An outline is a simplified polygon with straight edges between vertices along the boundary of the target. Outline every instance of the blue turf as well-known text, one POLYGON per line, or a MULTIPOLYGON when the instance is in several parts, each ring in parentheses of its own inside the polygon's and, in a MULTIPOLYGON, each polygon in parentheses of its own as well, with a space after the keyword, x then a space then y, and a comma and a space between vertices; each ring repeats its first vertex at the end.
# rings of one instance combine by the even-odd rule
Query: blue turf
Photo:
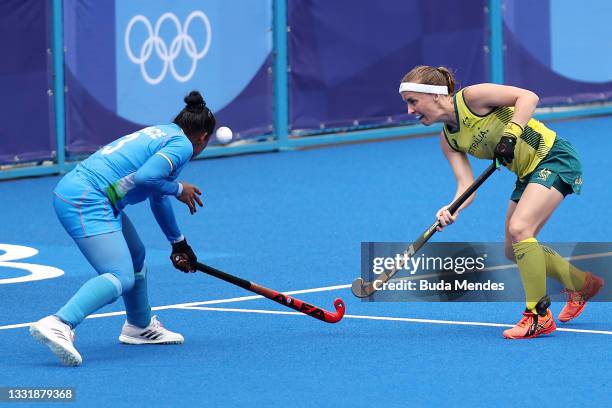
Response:
MULTIPOLYGON (((118 345, 117 339, 123 316, 87 320, 77 330, 77 344, 86 362, 78 369, 61 368, 49 352, 30 339, 25 328, 1 330, 0 386, 76 386, 79 405, 118 406, 254 406, 288 404, 299 406, 372 406, 443 405, 458 406, 523 405, 560 406, 583 401, 591 406, 605 406, 609 399, 612 362, 611 335, 560 332, 531 341, 508 342, 501 339, 501 328, 347 319, 336 325, 327 325, 306 317, 216 312, 193 310, 159 310, 161 321, 186 335, 186 344, 179 347, 138 347, 118 345)), ((193 216, 176 203, 177 221, 202 260, 224 270, 279 290, 294 290, 350 283, 360 272, 360 241, 412 241, 432 220, 434 212, 454 196, 452 173, 441 155, 436 137, 332 147, 298 152, 255 155, 193 162, 181 177, 202 187, 206 207, 193 216)), ((0 243, 31 246, 40 250, 39 255, 21 261, 51 265, 67 271, 61 278, 21 284, 0 285, 0 326, 33 321, 56 310, 93 272, 54 216, 50 196, 58 177, 0 182, 1 209, 4 218, 0 243)), ((583 194, 565 201, 539 236, 542 241, 607 241, 612 224, 606 215, 612 196, 609 180, 612 117, 549 124, 562 136, 570 140, 582 155, 584 168, 583 194)), ((202 275, 185 275, 172 269, 168 259, 169 247, 145 204, 127 210, 146 246, 152 305, 164 305, 250 295, 244 290, 202 275)), ((344 297, 349 314, 515 324, 523 305, 519 303, 361 303, 347 289, 297 296, 331 310, 334 297, 344 297)), ((437 241, 502 241, 505 209, 515 179, 505 171, 494 174, 455 225, 433 238, 437 241)), ((612 331, 612 309, 609 303, 592 303, 577 321, 565 327, 612 331)), ((220 307, 286 310, 266 300, 213 305, 220 307)), ((0 278, 20 275, 19 270, 1 267, 0 278)), ((121 301, 101 311, 122 310, 121 301)), ((473 162, 478 174, 488 163, 473 162)), ((562 304, 553 304, 555 314, 562 304)))

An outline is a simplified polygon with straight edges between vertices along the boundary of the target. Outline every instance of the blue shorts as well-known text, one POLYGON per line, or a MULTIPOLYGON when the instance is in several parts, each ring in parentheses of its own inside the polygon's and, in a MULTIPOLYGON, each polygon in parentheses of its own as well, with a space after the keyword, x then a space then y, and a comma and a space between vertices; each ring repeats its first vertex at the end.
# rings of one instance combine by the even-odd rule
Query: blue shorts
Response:
POLYGON ((73 238, 83 238, 122 230, 121 214, 115 210, 106 196, 94 187, 82 176, 73 170, 61 179, 54 191, 54 207, 58 218, 68 233, 73 238))

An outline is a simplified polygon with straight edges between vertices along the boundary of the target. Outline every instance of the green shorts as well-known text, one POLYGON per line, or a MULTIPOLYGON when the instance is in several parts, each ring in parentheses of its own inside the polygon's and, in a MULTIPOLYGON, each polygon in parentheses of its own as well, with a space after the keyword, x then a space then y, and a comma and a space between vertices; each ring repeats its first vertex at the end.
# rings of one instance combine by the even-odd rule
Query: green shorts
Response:
POLYGON ((538 165, 533 172, 528 175, 522 180, 517 178, 514 191, 512 193, 511 200, 517 202, 519 201, 525 189, 529 183, 535 183, 540 184, 550 189, 552 187, 562 193, 564 197, 572 193, 580 194, 582 183, 582 168, 578 154, 569 142, 557 137, 551 149, 547 155, 538 165))

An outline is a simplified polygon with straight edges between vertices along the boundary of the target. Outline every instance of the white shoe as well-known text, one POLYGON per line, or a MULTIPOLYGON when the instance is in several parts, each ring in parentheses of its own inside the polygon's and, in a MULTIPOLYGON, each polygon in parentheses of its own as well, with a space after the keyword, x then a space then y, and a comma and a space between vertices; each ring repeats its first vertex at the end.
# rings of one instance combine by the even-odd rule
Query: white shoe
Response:
POLYGON ((182 335, 165 329, 157 319, 157 315, 153 315, 150 323, 147 327, 143 328, 138 327, 131 324, 126 321, 123 326, 119 341, 126 344, 134 344, 138 345, 143 344, 181 344, 185 341, 182 335))
POLYGON ((58 318, 52 315, 44 318, 36 322, 30 326, 30 333, 34 339, 47 345, 60 360, 64 364, 68 366, 79 366, 82 362, 82 357, 76 349, 73 344, 75 336, 74 333, 67 324, 64 323, 58 318))

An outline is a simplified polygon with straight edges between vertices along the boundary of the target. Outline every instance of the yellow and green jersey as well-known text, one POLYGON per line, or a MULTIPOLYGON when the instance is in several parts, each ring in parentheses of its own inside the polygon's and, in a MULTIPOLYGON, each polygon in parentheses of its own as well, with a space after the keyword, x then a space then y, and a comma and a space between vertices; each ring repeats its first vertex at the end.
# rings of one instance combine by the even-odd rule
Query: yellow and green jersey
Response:
MULTIPOLYGON (((444 136, 452 149, 461 152, 483 159, 493 159, 495 147, 502 136, 504 127, 510 122, 514 111, 514 107, 497 107, 487 114, 481 116, 472 112, 465 102, 462 88, 454 97, 455 112, 458 125, 457 129, 451 129, 447 124, 443 128, 444 136)), ((540 122, 532 118, 527 124, 517 142, 514 153, 515 157, 508 169, 517 174, 520 180, 531 173, 550 150, 556 138, 556 133, 540 122)))

